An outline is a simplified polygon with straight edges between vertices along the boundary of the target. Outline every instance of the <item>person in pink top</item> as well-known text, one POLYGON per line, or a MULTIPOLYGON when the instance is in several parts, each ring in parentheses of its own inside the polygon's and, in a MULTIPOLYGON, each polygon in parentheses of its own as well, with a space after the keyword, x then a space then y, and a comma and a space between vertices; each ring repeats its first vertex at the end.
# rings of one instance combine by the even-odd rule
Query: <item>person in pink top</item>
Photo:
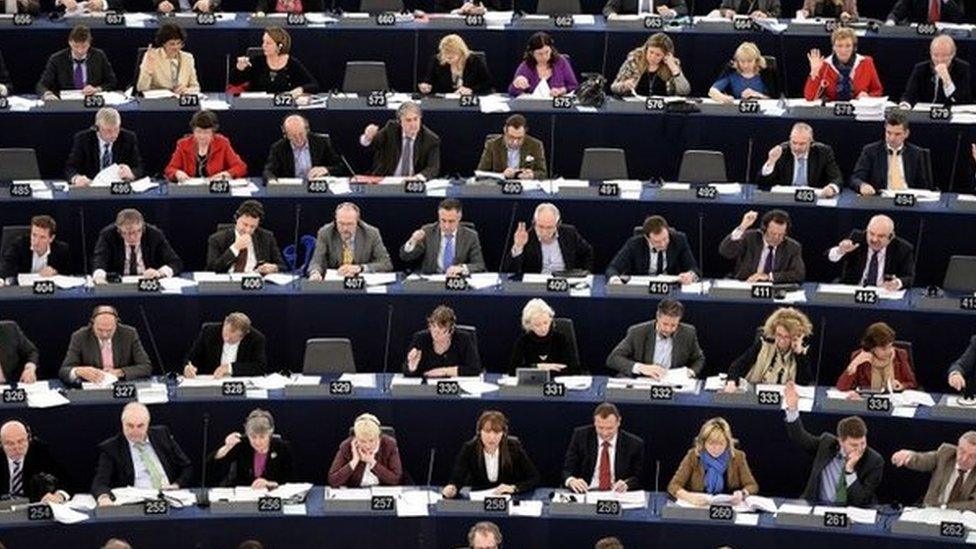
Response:
POLYGON ((274 433, 274 419, 270 412, 260 409, 254 409, 248 416, 245 423, 245 434, 248 442, 243 444, 243 438, 240 432, 232 432, 225 439, 225 443, 212 455, 212 461, 224 468, 220 486, 249 486, 256 489, 266 488, 273 489, 280 485, 292 481, 292 457, 289 443, 274 433))
POLYGON ((512 82, 509 87, 509 95, 516 96, 527 94, 535 94, 537 88, 543 81, 550 91, 546 96, 555 97, 562 96, 574 91, 579 85, 568 57, 560 54, 554 45, 554 41, 550 35, 544 32, 539 32, 532 35, 528 42, 523 61, 518 67, 512 82))

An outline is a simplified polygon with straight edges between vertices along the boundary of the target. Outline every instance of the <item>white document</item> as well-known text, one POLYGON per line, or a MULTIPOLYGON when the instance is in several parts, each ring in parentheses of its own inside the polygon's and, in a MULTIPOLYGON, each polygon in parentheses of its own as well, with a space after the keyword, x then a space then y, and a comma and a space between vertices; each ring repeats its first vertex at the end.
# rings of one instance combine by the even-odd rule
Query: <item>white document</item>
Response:
POLYGON ((408 386, 419 386, 423 384, 423 379, 419 377, 407 377, 402 374, 395 374, 391 380, 391 386, 395 385, 408 386))
POLYGON ((474 175, 477 178, 493 179, 503 181, 506 179, 502 173, 498 172, 483 171, 479 170, 475 170, 474 175))
POLYGON ((574 26, 589 25, 595 25, 596 20, 594 15, 578 14, 572 15, 573 21, 574 26))
POLYGON ((338 488, 340 489, 327 488, 325 492, 325 500, 346 501, 370 501, 372 494, 369 488, 338 488))
POLYGON ((811 513, 813 509, 810 505, 798 504, 785 503, 780 505, 777 511, 778 513, 806 515, 811 513))
POLYGON ((310 23, 318 25, 331 24, 337 23, 338 19, 334 17, 328 16, 323 13, 315 12, 306 12, 305 15, 306 20, 310 23))
POLYGON ((467 394, 480 396, 492 392, 499 390, 499 386, 495 384, 486 382, 479 380, 467 380, 463 381, 459 381, 458 384, 459 388, 467 394))
POLYGON ((152 181, 149 177, 144 177, 135 181, 131 182, 131 188, 134 193, 143 193, 151 189, 158 188, 160 183, 152 181))
POLYGON ((567 390, 588 390, 592 385, 593 380, 592 376, 586 375, 572 375, 560 376, 558 375, 554 378, 556 382, 563 383, 566 387, 567 390))
POLYGON ((629 491, 625 492, 609 491, 590 491, 585 494, 585 503, 590 504, 595 504, 600 501, 611 500, 620 502, 622 509, 637 509, 646 507, 647 500, 645 491, 629 491))
MULTIPOLYGON (((506 95, 500 94, 494 94, 492 95, 483 96, 480 100, 480 111, 483 113, 503 113, 510 112, 510 106, 509 99, 506 95)), ((491 12, 486 13, 486 19, 491 12)))
POLYGON ((432 502, 436 501, 434 498, 440 499, 440 494, 428 491, 414 490, 411 490, 402 492, 398 498, 396 511, 398 517, 422 517, 430 515, 428 505, 432 502))
POLYGON ((362 388, 376 388, 377 384, 375 374, 367 373, 344 373, 340 376, 339 381, 350 381, 353 387, 362 388))
POLYGON ((906 290, 889 291, 881 287, 870 287, 866 288, 859 285, 833 284, 820 283, 817 287, 817 293, 824 293, 846 295, 854 295, 856 291, 867 289, 877 292, 878 298, 883 299, 897 300, 905 297, 906 290))
POLYGON ((103 378, 101 382, 83 382, 81 386, 83 390, 108 388, 120 380, 113 374, 103 370, 103 378))
POLYGON ((863 524, 875 524, 877 515, 877 511, 873 509, 866 509, 855 507, 816 506, 813 510, 813 515, 822 516, 827 512, 846 513, 850 521, 863 524))
POLYGON ((551 90, 547 80, 540 79, 538 84, 530 95, 531 97, 539 99, 546 99, 551 98, 551 90))
POLYGON ((70 401, 58 391, 52 391, 27 392, 28 407, 41 409, 46 408, 51 408, 70 404, 70 401))
POLYGON ((92 511, 97 507, 97 503, 93 495, 82 493, 73 495, 66 505, 75 510, 82 511, 92 511))
POLYGON ((510 501, 513 497, 509 494, 496 494, 493 487, 485 490, 475 491, 470 491, 469 496, 470 501, 483 501, 487 497, 498 497, 503 498, 510 501))
POLYGON ((153 500, 157 499, 159 490, 137 488, 133 486, 115 488, 110 491, 114 497, 116 505, 122 505, 140 503, 149 500, 153 500))
POLYGON ((166 278, 159 279, 161 289, 161 293, 181 293, 183 288, 193 287, 199 285, 195 281, 188 279, 177 277, 168 277, 166 278))
POLYGON ((268 496, 277 497, 284 499, 290 499, 303 496, 309 492, 313 485, 310 483, 285 483, 268 492, 268 496))
POLYGON ((149 99, 160 99, 175 98, 178 96, 170 90, 166 89, 150 89, 142 92, 144 98, 149 99))
POLYGON ((480 290, 485 289, 499 285, 501 282, 498 273, 471 273, 468 278, 468 283, 471 288, 475 290, 480 290))
POLYGON ((120 181, 119 168, 118 164, 114 163, 100 171, 90 183, 91 187, 108 187, 113 182, 120 181))
POLYGON ((89 516, 73 509, 67 504, 50 503, 49 505, 52 511, 53 516, 56 521, 63 524, 73 524, 87 520, 88 520, 89 516))
POLYGON ((264 276, 264 280, 272 284, 283 286, 288 285, 292 283, 296 280, 297 276, 292 274, 278 272, 280 273, 271 273, 264 276))
POLYGON ((245 398, 250 399, 254 399, 265 400, 269 398, 268 389, 248 388, 246 391, 245 398))
POLYGON ((215 99, 209 99, 200 101, 200 108, 202 109, 219 111, 226 110, 230 110, 230 105, 227 101, 223 100, 215 99))
POLYGON ((146 387, 141 387, 137 388, 137 401, 143 404, 160 404, 168 402, 168 394, 167 385, 160 383, 153 383, 146 387))
POLYGON ((244 186, 234 186, 232 183, 230 191, 231 196, 240 197, 250 197, 254 193, 259 191, 258 187, 252 182, 248 182, 248 184, 244 186))
POLYGON ((253 385, 255 388, 267 390, 283 390, 287 384, 288 386, 289 379, 277 372, 262 377, 262 376, 251 377, 247 378, 249 383, 253 385))
POLYGON ((541 517, 543 506, 543 502, 538 500, 524 500, 515 505, 509 506, 509 515, 512 516, 535 517, 541 517))
POLYGON ((283 515, 300 516, 307 515, 307 509, 305 503, 301 503, 297 504, 283 504, 282 509, 283 515))
POLYGON ((913 405, 911 404, 922 406, 935 406, 935 402, 932 396, 928 393, 916 390, 905 390, 899 395, 904 405, 913 405))

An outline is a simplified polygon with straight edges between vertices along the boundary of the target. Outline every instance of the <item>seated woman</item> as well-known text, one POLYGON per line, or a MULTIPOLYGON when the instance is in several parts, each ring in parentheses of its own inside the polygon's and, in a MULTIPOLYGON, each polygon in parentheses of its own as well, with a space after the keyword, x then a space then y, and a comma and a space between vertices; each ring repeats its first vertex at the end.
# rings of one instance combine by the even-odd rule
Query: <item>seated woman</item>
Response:
POLYGON ((427 319, 428 329, 416 332, 413 336, 404 366, 404 374, 408 376, 444 377, 463 376, 477 376, 483 371, 474 336, 469 332, 456 330, 456 316, 451 308, 442 305, 435 308, 427 319))
POLYGON ((850 21, 858 19, 857 0, 804 0, 802 8, 796 14, 798 19, 818 17, 825 18, 839 19, 843 21, 850 21))
POLYGON ((246 177, 248 167, 233 148, 229 139, 217 132, 219 125, 216 114, 208 110, 201 110, 194 114, 190 122, 192 134, 179 139, 169 162, 164 171, 167 180, 181 182, 194 178, 225 179, 246 177))
POLYGON ((758 493, 758 485, 749 467, 745 453, 735 447, 737 443, 732 434, 729 423, 723 418, 717 417, 708 420, 703 424, 693 446, 686 454, 668 485, 668 492, 672 497, 697 506, 709 505, 710 495, 732 493, 732 505, 738 505, 747 497, 758 493))
POLYGON ((813 381, 807 352, 808 348, 804 340, 812 334, 812 324, 806 315, 799 310, 791 307, 782 307, 773 312, 758 331, 756 339, 750 348, 733 362, 729 371, 725 391, 735 391, 740 378, 744 378, 751 384, 784 384, 789 381, 793 381, 803 386, 813 381))
POLYGON ((269 411, 255 408, 247 417, 245 424, 245 432, 247 443, 242 443, 242 435, 236 431, 227 436, 224 444, 213 455, 214 463, 225 466, 226 473, 219 485, 223 486, 248 486, 258 489, 264 488, 271 489, 292 480, 292 458, 289 444, 279 437, 274 435, 274 420, 269 411))
POLYGON ((711 99, 730 105, 736 99, 765 99, 779 96, 776 73, 772 68, 767 66, 767 62, 756 45, 751 42, 743 42, 736 50, 732 60, 709 90, 708 94, 711 99))
POLYGON ((508 11, 512 10, 512 4, 511 0, 434 0, 434 13, 449 13, 459 15, 473 15, 484 14, 488 11, 508 11))
POLYGON ((854 31, 847 27, 839 27, 831 35, 833 54, 824 59, 819 49, 812 49, 808 54, 810 69, 804 88, 804 98, 809 101, 825 99, 829 101, 849 101, 857 98, 882 96, 884 91, 872 58, 856 53, 857 37, 854 31))
POLYGON ((161 25, 155 36, 154 46, 147 49, 140 64, 136 87, 139 93, 149 90, 168 90, 176 94, 199 93, 200 87, 196 74, 194 56, 187 52, 182 51, 185 44, 186 36, 185 30, 177 24, 166 22, 161 25))
POLYGON ((328 482, 331 487, 367 487, 381 485, 400 485, 403 475, 402 466, 396 440, 392 437, 381 433, 381 425, 379 420, 374 414, 364 413, 357 417, 353 425, 353 434, 341 443, 328 472, 328 482))
POLYGON ((850 362, 837 381, 836 388, 843 391, 853 391, 859 389, 866 389, 875 391, 916 389, 917 385, 914 373, 910 364, 908 353, 905 349, 894 347, 896 332, 884 322, 876 322, 867 327, 861 339, 861 349, 854 351, 850 362))
POLYGON ((573 351, 573 344, 566 335, 554 329, 554 311, 544 300, 536 298, 529 301, 522 310, 522 327, 524 332, 515 343, 510 362, 510 373, 515 374, 517 368, 535 368, 565 375, 574 375, 579 373, 579 358, 573 351))
POLYGON ((489 410, 482 413, 477 422, 475 437, 465 443, 456 459, 449 483, 442 489, 442 495, 446 498, 456 498, 461 487, 468 486, 473 491, 492 489, 492 493, 500 495, 522 493, 535 489, 541 478, 536 468, 524 450, 520 442, 508 436, 508 421, 504 414, 498 411, 489 410))
POLYGON ((259 15, 269 13, 320 13, 324 12, 324 0, 258 0, 256 6, 256 11, 259 15))
POLYGON ((234 88, 244 91, 274 93, 272 94, 288 93, 294 96, 317 93, 319 84, 298 59, 290 55, 291 43, 290 35, 281 27, 273 26, 266 29, 262 39, 262 55, 252 57, 242 56, 237 58, 236 65, 230 76, 230 83, 234 88))
POLYGON ((483 60, 478 56, 473 55, 462 38, 456 34, 451 34, 442 38, 439 44, 438 53, 431 58, 426 74, 422 76, 418 88, 422 94, 438 93, 442 94, 455 93, 466 95, 476 94, 480 95, 492 93, 491 78, 483 60))
POLYGON ((647 39, 644 45, 631 51, 620 68, 611 88, 612 93, 621 96, 629 95, 656 96, 687 95, 691 92, 690 84, 681 69, 680 62, 674 55, 675 47, 671 38, 663 33, 655 33, 647 39))
POLYGON ((560 54, 554 45, 554 41, 551 36, 544 32, 538 32, 530 36, 523 60, 519 65, 509 89, 509 95, 516 96, 527 94, 542 97, 558 97, 574 91, 578 86, 578 82, 568 59, 560 54))

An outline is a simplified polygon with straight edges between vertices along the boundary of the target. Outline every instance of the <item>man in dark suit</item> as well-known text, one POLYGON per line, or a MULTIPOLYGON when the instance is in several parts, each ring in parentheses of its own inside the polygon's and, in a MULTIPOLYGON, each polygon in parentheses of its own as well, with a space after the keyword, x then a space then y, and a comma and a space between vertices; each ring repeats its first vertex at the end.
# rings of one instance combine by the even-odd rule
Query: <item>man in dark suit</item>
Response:
POLYGON ((30 383, 37 381, 37 365, 39 354, 36 346, 23 332, 16 321, 5 320, 0 322, 0 383, 11 383, 15 382, 30 383))
POLYGON ((910 133, 908 120, 905 114, 897 111, 890 111, 885 121, 885 139, 864 146, 857 161, 851 177, 851 188, 862 195, 869 196, 877 194, 883 189, 898 191, 909 188, 924 189, 933 189, 929 150, 907 142, 910 133))
POLYGON ((958 23, 964 23, 964 9, 962 0, 897 0, 887 17, 887 24, 906 25, 912 23, 933 23, 937 22, 958 23))
POLYGON ((62 90, 79 90, 88 95, 114 90, 117 84, 115 73, 105 54, 101 49, 92 47, 92 36, 88 26, 76 25, 70 32, 68 38, 69 47, 61 50, 51 55, 36 86, 36 91, 45 101, 58 99, 62 90))
POLYGON ((2 54, 0 54, 0 96, 6 96, 12 92, 13 88, 9 73, 7 70, 2 54))
POLYGON ((117 311, 114 307, 106 305, 95 306, 88 325, 75 331, 71 336, 68 348, 59 373, 61 380, 68 385, 77 385, 84 381, 88 382, 101 383, 108 372, 121 380, 129 381, 151 377, 152 365, 134 327, 120 323, 117 311))
POLYGON ((691 370, 695 376, 700 375, 704 367, 705 356, 699 344, 695 327, 690 324, 681 322, 685 307, 678 300, 664 299, 658 303, 655 320, 634 325, 628 328, 625 338, 618 343, 608 356, 606 363, 607 367, 618 372, 622 376, 645 376, 657 380, 663 379, 669 369, 686 367, 691 370))
POLYGON ((67 273, 70 269, 68 243, 55 239, 57 227, 55 220, 49 215, 38 215, 31 218, 29 233, 13 240, 8 247, 2 250, 2 260, 0 260, 0 279, 4 280, 13 277, 16 284, 16 276, 21 273, 29 273, 47 277, 67 273))
POLYGON ((321 281, 328 269, 336 269, 339 276, 346 277, 367 273, 392 271, 393 267, 388 251, 384 244, 379 229, 362 221, 359 207, 351 202, 342 202, 335 208, 334 221, 325 225, 318 230, 314 252, 308 268, 310 281, 321 281))
POLYGON ((691 284, 699 277, 699 270, 685 233, 669 227, 668 223, 662 216, 653 215, 646 218, 641 229, 641 233, 628 239, 609 264, 606 273, 610 283, 620 283, 620 275, 677 275, 681 284, 691 284))
POLYGON ((400 259, 410 264, 421 260, 421 269, 422 274, 445 273, 449 276, 455 276, 485 271, 485 264, 477 231, 472 228, 461 225, 462 213, 462 203, 456 199, 450 198, 441 201, 438 207, 438 222, 427 224, 414 232, 409 239, 400 249, 400 259))
POLYGON ((752 16, 776 18, 780 17, 781 11, 781 4, 780 0, 722 0, 718 11, 725 17, 730 19, 735 15, 748 15, 752 16))
POLYGON ((750 229, 759 215, 756 211, 750 211, 745 214, 739 226, 723 239, 719 248, 719 254, 728 259, 734 259, 736 263, 732 276, 736 279, 751 282, 802 283, 805 278, 805 266, 802 255, 802 246, 798 241, 787 235, 791 227, 788 213, 782 210, 773 209, 763 215, 760 229, 750 229))
POLYGON ((656 14, 662 17, 675 17, 688 15, 688 9, 684 0, 608 0, 602 11, 604 15, 607 19, 612 19, 615 15, 652 14, 656 14))
POLYGON ((53 458, 46 443, 39 439, 33 437, 25 424, 15 419, 4 423, 0 429, 0 438, 5 458, 4 466, 0 468, 0 494, 8 495, 12 498, 27 498, 30 502, 65 503, 69 496, 64 490, 59 489, 64 480, 63 470, 53 458))
POLYGON ((828 145, 814 141, 813 128, 806 123, 797 122, 790 132, 789 141, 775 146, 769 151, 767 160, 762 167, 756 182, 762 187, 783 186, 812 187, 823 190, 819 194, 828 199, 840 193, 844 182, 832 148, 828 145))
POLYGON ((805 430, 799 416, 798 406, 799 396, 793 381, 787 383, 783 393, 786 406, 786 426, 788 438, 796 445, 814 457, 809 478, 801 497, 807 501, 824 503, 832 505, 866 507, 876 503, 875 492, 882 479, 884 460, 878 452, 867 445, 867 428, 863 420, 856 416, 846 417, 838 422, 836 436, 826 432, 816 436, 805 430))
POLYGON ((930 42, 930 60, 921 62, 915 65, 910 76, 901 100, 903 108, 909 108, 919 102, 945 104, 967 104, 972 102, 969 62, 956 58, 956 44, 950 35, 943 34, 936 37, 930 42))
POLYGON ((641 486, 644 456, 644 441, 637 436, 621 429, 622 418, 615 404, 605 402, 597 406, 594 412, 592 425, 577 427, 574 431, 566 453, 562 470, 563 485, 577 493, 584 493, 591 489, 624 492, 630 490, 639 490, 641 486))
POLYGON ((503 129, 503 135, 492 138, 485 142, 484 149, 477 168, 478 171, 501 173, 507 179, 547 179, 547 171, 544 148, 540 140, 527 134, 528 127, 526 119, 521 114, 515 114, 507 118, 503 129))
POLYGON ((320 179, 330 175, 343 175, 347 174, 343 161, 334 149, 328 135, 310 132, 308 120, 302 116, 296 114, 287 116, 282 125, 283 137, 272 145, 264 169, 264 178, 267 183, 276 183, 278 178, 298 178, 306 180, 320 179))
POLYGON ((509 254, 505 255, 502 269, 506 272, 551 274, 555 272, 576 270, 589 271, 592 267, 593 248, 579 233, 574 226, 561 224, 561 213, 553 203, 541 203, 536 207, 533 217, 532 231, 527 230, 524 222, 520 222, 514 234, 512 247, 509 254))
POLYGON ((217 378, 228 376, 262 376, 267 373, 266 338, 262 333, 253 327, 250 318, 242 312, 231 312, 222 323, 214 322, 204 323, 186 359, 184 370, 184 377, 193 378, 198 374, 205 375, 212 375, 217 378))
POLYGON ((916 471, 933 473, 922 503, 927 507, 941 507, 969 511, 976 511, 976 474, 973 474, 976 463, 976 431, 967 431, 960 436, 957 445, 946 443, 942 444, 935 450, 920 452, 904 449, 898 451, 893 454, 891 460, 896 467, 904 467, 916 471))
POLYGON ((235 214, 235 224, 233 228, 220 229, 208 238, 207 257, 207 270, 216 272, 257 273, 263 275, 281 271, 287 268, 274 235, 271 231, 259 226, 265 214, 263 206, 258 200, 246 200, 240 205, 235 214))
POLYGON ((126 208, 118 212, 115 223, 108 225, 101 230, 95 245, 92 264, 94 283, 101 284, 107 282, 109 273, 125 276, 137 275, 146 278, 165 278, 178 275, 182 269, 182 261, 170 245, 162 230, 151 224, 146 223, 141 213, 137 209, 126 208))
POLYGON ((440 137, 422 123, 422 111, 417 103, 406 101, 397 110, 397 120, 389 120, 381 131, 376 124, 368 124, 360 138, 360 145, 373 148, 373 165, 371 171, 373 175, 429 179, 437 177, 440 172, 440 137))
POLYGON ((948 385, 957 391, 971 393, 976 385, 976 381, 973 377, 976 372, 976 335, 972 336, 966 349, 962 355, 949 366, 948 385))
POLYGON ((143 164, 138 145, 138 138, 134 132, 121 128, 121 117, 118 111, 110 107, 104 107, 96 113, 94 127, 75 133, 71 151, 67 159, 65 169, 65 177, 72 185, 85 186, 102 170, 114 164, 118 164, 119 180, 130 181, 143 177, 143 164))
POLYGON ((875 215, 869 222, 865 231, 854 229, 850 235, 828 251, 828 259, 834 263, 843 261, 839 282, 844 284, 882 287, 890 292, 913 286, 915 265, 913 246, 906 240, 895 235, 894 221, 886 215, 875 215))
POLYGON ((190 461, 166 426, 150 426, 151 415, 145 405, 137 402, 131 402, 124 407, 121 417, 122 432, 98 444, 99 458, 91 489, 92 495, 96 497, 99 506, 114 505, 111 489, 131 486, 144 489, 176 489, 185 487, 191 482, 192 468, 190 461))

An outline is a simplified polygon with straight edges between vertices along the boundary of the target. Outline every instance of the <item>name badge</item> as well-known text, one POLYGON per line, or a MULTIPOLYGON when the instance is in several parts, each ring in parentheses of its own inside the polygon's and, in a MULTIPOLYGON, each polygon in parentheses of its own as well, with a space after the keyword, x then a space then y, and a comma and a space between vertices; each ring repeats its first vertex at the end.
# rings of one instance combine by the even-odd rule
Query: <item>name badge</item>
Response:
POLYGON ((27 397, 25 389, 21 388, 17 388, 13 389, 4 389, 2 392, 2 400, 3 404, 18 404, 27 402, 27 397))
POLYGON ((457 396, 460 392, 460 388, 458 382, 454 381, 438 381, 436 384, 436 394, 439 396, 457 396))
POLYGON ((556 109, 570 109, 573 104, 573 99, 570 97, 562 96, 552 98, 552 107, 556 109))
POLYGON ((98 94, 94 94, 85 96, 83 100, 83 106, 86 108, 102 108, 105 104, 103 96, 98 94))
POLYGON ((32 189, 30 185, 26 183, 12 183, 10 189, 10 196, 16 198, 32 198, 32 189))
POLYGON ((114 399, 130 399, 135 398, 137 393, 136 386, 132 383, 128 383, 116 382, 112 388, 112 395, 114 399))
POLYGON ((396 14, 391 12, 387 12, 376 15, 376 24, 379 26, 391 26, 395 25, 396 21, 396 14))
POLYGON ((709 505, 709 520, 722 521, 732 521, 734 518, 734 512, 731 506, 727 505, 709 505))
POLYGON ((396 509, 395 497, 387 495, 383 495, 381 496, 372 496, 370 500, 370 510, 376 512, 383 512, 392 511, 396 509))
POLYGON ((107 12, 104 17, 104 21, 106 25, 111 26, 121 26, 125 24, 125 18, 124 14, 119 13, 115 12, 107 12))
POLYGON ((466 278, 462 276, 451 276, 446 278, 445 283, 445 289, 449 291, 464 291, 468 289, 468 282, 466 278))
POLYGON ((195 94, 181 94, 178 98, 178 106, 186 108, 195 108, 199 107, 199 95, 195 94))
POLYGON ((598 195, 604 197, 618 197, 620 194, 620 188, 617 183, 601 182, 598 188, 598 195))
POLYGON ((517 181, 505 181, 502 185, 502 194, 509 195, 521 195, 523 192, 523 186, 521 182, 517 181))
POLYGON ((387 105, 387 98, 385 92, 381 91, 373 91, 368 94, 367 99, 367 106, 377 108, 385 108, 387 105))
POLYGON ((161 291, 161 285, 159 280, 154 278, 140 278, 137 284, 137 288, 139 292, 148 292, 152 293, 161 291))
POLYGON ((480 107, 480 99, 477 95, 466 94, 459 97, 459 107, 463 108, 476 107, 480 107))
POLYGON ((365 289, 366 285, 364 277, 360 276, 349 276, 343 278, 343 289, 346 290, 360 291, 365 289))
POLYGON ((565 384, 557 382, 546 382, 542 387, 542 393, 544 397, 564 397, 566 394, 566 388, 565 384))
POLYGON ((279 497, 266 496, 258 498, 258 512, 281 512, 283 508, 282 499, 279 497))
POLYGON ((596 504, 596 515, 620 516, 622 509, 619 501, 613 500, 598 500, 596 504))
POLYGON ((33 285, 33 295, 53 295, 56 291, 56 287, 53 280, 36 280, 33 285))
POLYGON ((484 512, 501 513, 507 513, 509 500, 503 497, 486 497, 484 500, 484 512))
POLYGON ((794 201, 798 203, 814 203, 816 200, 816 192, 812 189, 797 189, 794 194, 794 201))
POLYGON ((666 401, 673 400, 674 396, 674 392, 673 387, 664 385, 655 385, 650 387, 650 396, 651 400, 661 400, 666 401))
POLYGON ((715 186, 711 185, 705 185, 696 187, 695 191, 695 195, 697 199, 713 200, 717 198, 718 194, 718 190, 715 186))
POLYGON ((777 391, 762 390, 757 393, 757 404, 765 406, 781 406, 782 399, 782 395, 777 391))
POLYGON ((878 294, 876 290, 860 289, 855 291, 854 296, 854 301, 856 304, 869 305, 877 304, 878 300, 878 294))
POLYGON ((230 397, 245 396, 246 392, 246 388, 243 381, 226 381, 221 384, 221 395, 225 397, 230 397))
POLYGON ((260 276, 246 276, 241 279, 241 289, 245 291, 258 291, 263 289, 264 285, 264 279, 260 276))
POLYGON ((738 112, 746 114, 754 114, 760 112, 760 106, 758 102, 754 100, 741 100, 738 106, 738 112))
POLYGON ((202 26, 213 26, 216 22, 216 18, 214 13, 198 13, 196 17, 196 21, 197 25, 202 26))
POLYGON ((305 15, 302 13, 289 13, 286 17, 286 24, 290 26, 306 26, 307 22, 305 15))
POLYGON ((560 28, 572 28, 574 25, 574 20, 572 15, 558 15, 553 17, 553 22, 555 27, 560 28))
POLYGON ((111 195, 132 195, 132 188, 130 183, 126 181, 117 181, 110 183, 109 191, 111 195))
POLYGON ((143 507, 144 515, 166 515, 169 511, 169 505, 167 501, 163 499, 156 500, 148 500, 143 502, 143 507))
POLYGON ((329 394, 335 396, 343 396, 350 395, 354 389, 351 381, 345 380, 336 380, 329 383, 329 394))

